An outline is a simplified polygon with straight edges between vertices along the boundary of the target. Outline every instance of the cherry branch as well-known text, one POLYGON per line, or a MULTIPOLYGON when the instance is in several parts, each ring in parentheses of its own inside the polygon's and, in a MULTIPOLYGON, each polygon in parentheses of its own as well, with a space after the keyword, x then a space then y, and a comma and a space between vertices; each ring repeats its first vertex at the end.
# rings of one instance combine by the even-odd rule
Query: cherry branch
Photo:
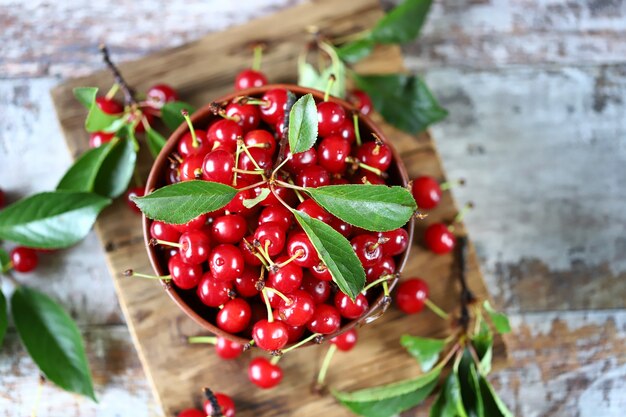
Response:
POLYGON ((212 391, 212 390, 207 387, 206 387, 202 389, 205 396, 210 403, 211 404, 212 412, 210 417, 222 417, 223 415, 221 409, 221 407, 215 395, 212 391))
POLYGON ((475 301, 475 297, 471 290, 468 288, 467 279, 468 240, 466 236, 457 237, 457 245, 458 243, 457 253, 459 270, 458 273, 461 286, 460 302, 461 304, 461 314, 459 320, 460 324, 465 332, 467 332, 470 320, 469 310, 468 306, 475 301))
POLYGON ((284 128, 280 139, 279 146, 279 153, 273 168, 273 172, 279 166, 284 159, 286 152, 286 148, 288 143, 289 121, 290 123, 289 117, 292 106, 296 103, 296 96, 288 91, 284 119, 284 128))
POLYGON ((107 45, 101 44, 99 48, 102 55, 104 61, 108 68, 112 73, 114 77, 116 84, 118 84, 124 95, 124 101, 125 105, 137 105, 137 102, 134 96, 134 90, 130 87, 121 74, 121 73, 117 67, 112 61, 110 57, 109 51, 107 45))

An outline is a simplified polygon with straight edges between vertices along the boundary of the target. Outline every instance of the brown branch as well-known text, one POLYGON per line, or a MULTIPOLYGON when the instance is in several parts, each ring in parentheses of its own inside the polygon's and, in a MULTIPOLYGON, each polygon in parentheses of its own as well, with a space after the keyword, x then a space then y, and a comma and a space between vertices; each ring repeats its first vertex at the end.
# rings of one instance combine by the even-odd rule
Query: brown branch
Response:
POLYGON ((461 292, 460 296, 461 312, 459 322, 466 333, 470 322, 469 305, 475 301, 475 297, 471 290, 468 288, 467 279, 467 272, 468 244, 468 240, 466 236, 461 236, 457 238, 457 249, 458 269, 459 280, 461 284, 461 292))
POLYGON ((222 411, 220 406, 215 395, 212 391, 212 390, 207 387, 206 387, 202 389, 205 396, 210 403, 211 404, 212 412, 210 416, 208 417, 223 417, 222 411))
POLYGON ((106 45, 102 44, 99 47, 104 61, 108 68, 112 73, 114 77, 116 83, 118 84, 124 95, 124 104, 127 106, 132 105, 136 105, 137 102, 134 96, 134 90, 130 87, 121 74, 121 73, 117 67, 112 61, 109 54, 109 51, 106 45))
POLYGON ((284 119, 284 127, 279 144, 279 153, 273 168, 274 171, 278 165, 283 161, 286 156, 286 150, 288 143, 289 120, 289 116, 292 106, 296 103, 296 98, 294 94, 290 92, 288 92, 286 105, 284 119))

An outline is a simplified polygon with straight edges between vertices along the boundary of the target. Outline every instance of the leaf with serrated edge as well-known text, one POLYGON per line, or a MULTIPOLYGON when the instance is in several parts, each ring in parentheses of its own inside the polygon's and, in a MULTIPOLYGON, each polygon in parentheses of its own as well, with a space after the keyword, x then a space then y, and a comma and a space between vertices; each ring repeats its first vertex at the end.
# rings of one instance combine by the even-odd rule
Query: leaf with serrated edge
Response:
POLYGON ((94 102, 98 92, 98 88, 94 87, 78 87, 73 89, 73 93, 76 98, 85 108, 89 110, 94 102))
POLYGON ((192 180, 169 185, 154 191, 143 197, 133 197, 132 199, 138 207, 148 218, 172 224, 184 224, 202 214, 221 209, 233 199, 237 192, 235 188, 219 183, 197 180, 192 180))
POLYGON ((95 400, 95 395, 88 363, 80 333, 77 326, 66 312, 55 302, 46 295, 23 286, 17 288, 12 297, 11 302, 12 314, 19 336, 31 357, 45 376, 49 380, 66 390, 86 396, 95 400))
POLYGON ((270 194, 270 190, 267 188, 262 188, 257 196, 251 199, 243 199, 242 203, 244 207, 249 209, 255 206, 265 199, 270 194))
POLYGON ((397 186, 389 187, 385 185, 364 185, 334 185, 315 188, 307 188, 306 191, 316 202, 330 213, 350 224, 371 231, 385 231, 394 230, 405 225, 417 209, 415 201, 407 189, 397 186))
POLYGON ((0 286, 0 346, 1 348, 8 325, 8 317, 7 304, 6 299, 0 286))
POLYGON ((340 290, 354 300, 364 287, 365 283, 365 272, 349 241, 330 226, 319 220, 311 217, 305 213, 300 211, 294 210, 293 212, 296 219, 313 244, 321 260, 327 267, 334 281, 338 286, 340 290))
POLYGON ((445 346, 447 341, 441 339, 425 338, 407 335, 402 335, 400 341, 401 345, 414 357, 415 357, 420 364, 422 371, 426 372, 430 370, 437 362, 439 355, 445 346))
POLYGON ((98 89, 93 87, 80 87, 73 90, 75 96, 89 111, 85 123, 85 129, 89 132, 103 131, 120 119, 121 114, 108 114, 102 111, 95 102, 97 95, 98 89))
POLYGON ((336 49, 338 56, 344 61, 350 63, 355 63, 366 57, 370 55, 374 48, 375 44, 371 39, 361 39, 342 45, 336 49))
POLYGON ((298 85, 315 89, 319 89, 320 75, 316 69, 310 64, 304 61, 301 61, 298 66, 298 85))
POLYGON ((313 96, 309 93, 299 98, 292 107, 289 116, 289 120, 288 135, 291 154, 295 154, 307 151, 314 145, 317 138, 318 130, 317 109, 313 96))
POLYGON ((116 142, 114 141, 104 144, 96 148, 91 149, 82 154, 66 172, 55 189, 59 190, 65 190, 91 192, 94 190, 94 184, 99 171, 105 159, 112 149, 116 142))
POLYGON ((113 145, 113 147, 104 160, 95 180, 94 187, 94 191, 101 195, 113 198, 119 197, 126 191, 134 173, 137 156, 134 143, 131 138, 126 138, 113 145))
POLYGON ((153 158, 156 158, 167 141, 166 138, 157 131, 151 128, 146 131, 146 135, 148 147, 153 158))
POLYGON ((63 248, 73 245, 85 237, 91 228, 99 212, 111 203, 110 199, 91 193, 68 191, 56 191, 36 194, 13 204, 0 211, 0 238, 16 242, 25 246, 43 249, 52 249, 63 248))
POLYGON ((425 20, 431 6, 432 0, 405 0, 403 3, 393 9, 380 19, 370 33, 370 38, 376 42, 384 44, 397 43, 406 43, 415 39, 418 35, 425 20))
POLYGON ((178 128, 182 123, 185 123, 185 120, 181 113, 182 110, 186 110, 190 115, 195 112, 195 108, 191 105, 187 103, 178 101, 171 102, 166 102, 161 109, 161 116, 163 122, 170 130, 174 130, 178 128))
POLYGON ((491 417, 514 417, 513 414, 499 397, 487 379, 480 375, 478 375, 480 390, 485 409, 485 415, 491 417))
POLYGON ((511 330, 509 321, 507 316, 502 313, 495 311, 491 305, 488 300, 484 300, 483 307, 490 317, 496 330, 502 334, 509 333, 511 330))

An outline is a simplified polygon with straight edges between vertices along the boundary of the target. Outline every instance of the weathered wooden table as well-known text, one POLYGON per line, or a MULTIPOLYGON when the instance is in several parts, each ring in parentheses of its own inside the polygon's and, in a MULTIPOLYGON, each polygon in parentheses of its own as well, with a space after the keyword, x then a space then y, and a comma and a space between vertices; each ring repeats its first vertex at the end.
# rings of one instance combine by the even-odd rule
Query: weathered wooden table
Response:
MULTIPOLYGON (((626 265, 626 102, 626 9, 621 2, 573 0, 567 3, 550 0, 544 2, 448 0, 436 4, 420 41, 405 48, 408 68, 423 73, 452 116, 433 129, 449 176, 467 178, 467 186, 454 192, 459 201, 473 200, 477 207, 465 221, 477 247, 492 294, 512 319, 514 332, 510 339, 510 367, 491 377, 517 416, 621 416, 626 408, 626 265)), ((54 116, 48 90, 61 80, 101 68, 96 43, 106 40, 119 60, 133 59, 151 51, 172 46, 299 2, 283 0, 257 0, 246 5, 188 0, 94 3, 83 0, 53 3, 0 1, 0 185, 13 198, 54 187, 70 160, 54 116)), ((43 289, 65 304, 84 330, 100 401, 98 405, 45 386, 38 416, 158 416, 118 306, 97 240, 91 235, 74 249, 45 257, 36 275, 22 277, 27 283, 43 289)), ((0 416, 29 416, 37 393, 38 373, 22 349, 14 332, 10 332, 0 355, 0 416)))

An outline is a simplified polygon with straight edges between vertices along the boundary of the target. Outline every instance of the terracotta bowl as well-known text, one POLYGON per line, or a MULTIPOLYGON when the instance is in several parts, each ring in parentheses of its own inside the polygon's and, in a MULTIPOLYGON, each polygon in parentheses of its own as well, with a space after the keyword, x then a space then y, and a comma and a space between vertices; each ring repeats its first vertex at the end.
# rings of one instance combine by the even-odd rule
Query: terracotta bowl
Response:
MULTIPOLYGON (((214 325, 216 309, 205 306, 196 295, 195 290, 181 290, 167 282, 162 281, 163 288, 175 303, 191 318, 205 329, 214 334, 244 344, 250 341, 238 335, 230 334, 214 325)), ((398 154, 379 128, 367 116, 360 116, 360 127, 361 137, 365 140, 371 139, 371 133, 375 133, 379 138, 389 145, 393 153, 393 161, 388 171, 390 183, 404 186, 408 186, 408 178, 406 169, 398 154)), ((178 142, 188 129, 184 123, 171 135, 152 167, 149 176, 146 187, 146 193, 165 185, 165 172, 169 165, 168 157, 176 148, 178 142)), ((299 97, 310 92, 318 102, 323 100, 323 92, 294 85, 277 84, 235 92, 219 98, 215 102, 229 101, 238 96, 261 97, 268 90, 276 88, 284 88, 289 90, 299 97)), ((367 312, 360 318, 344 324, 337 332, 325 338, 329 339, 357 326, 372 322, 382 315, 388 304, 384 302, 384 297, 381 290, 367 312)), ((148 256, 157 275, 167 275, 167 261, 158 248, 149 245, 151 220, 143 216, 143 228, 148 256)), ((201 129, 206 129, 208 125, 219 117, 211 112, 208 104, 195 112, 191 117, 194 127, 201 129)), ((408 259, 411 244, 405 252, 395 258, 398 272, 402 271, 408 259)), ((348 114, 355 110, 354 106, 343 100, 331 97, 331 101, 338 103, 346 109, 348 114)), ((409 243, 413 239, 414 218, 412 218, 405 227, 409 235, 409 243)), ((397 279, 390 281, 390 289, 397 285, 397 279)))

